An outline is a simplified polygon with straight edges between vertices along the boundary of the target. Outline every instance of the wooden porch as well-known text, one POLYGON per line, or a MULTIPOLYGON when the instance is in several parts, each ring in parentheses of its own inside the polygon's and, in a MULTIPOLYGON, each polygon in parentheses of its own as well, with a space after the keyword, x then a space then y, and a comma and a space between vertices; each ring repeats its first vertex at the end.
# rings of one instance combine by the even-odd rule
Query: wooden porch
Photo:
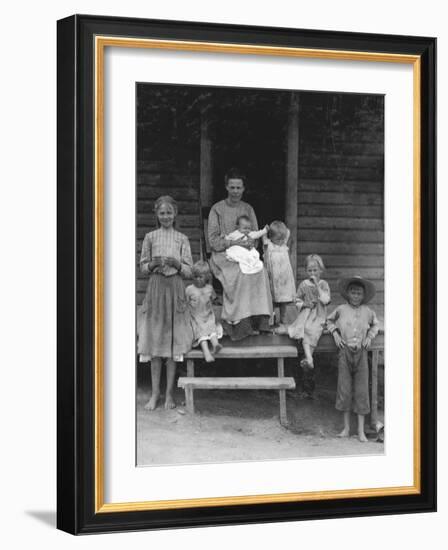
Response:
MULTIPOLYGON (((194 390, 199 389, 266 389, 279 391, 280 409, 280 421, 281 425, 287 425, 286 389, 294 389, 295 385, 290 377, 285 377, 284 358, 298 358, 298 352, 296 344, 288 336, 263 334, 258 336, 249 337, 240 342, 232 342, 226 337, 222 339, 223 348, 216 358, 220 360, 235 359, 259 359, 274 358, 277 362, 277 378, 255 376, 228 379, 220 377, 206 378, 195 376, 203 364, 203 353, 198 349, 190 351, 185 357, 187 364, 187 377, 179 378, 178 386, 185 389, 187 411, 194 415, 194 390)), ((369 351, 370 383, 370 394, 371 402, 370 425, 375 430, 378 423, 378 370, 380 353, 384 351, 384 331, 381 330, 371 347, 369 351)), ((337 354, 337 350, 332 336, 326 331, 322 336, 314 354, 327 353, 337 354)))

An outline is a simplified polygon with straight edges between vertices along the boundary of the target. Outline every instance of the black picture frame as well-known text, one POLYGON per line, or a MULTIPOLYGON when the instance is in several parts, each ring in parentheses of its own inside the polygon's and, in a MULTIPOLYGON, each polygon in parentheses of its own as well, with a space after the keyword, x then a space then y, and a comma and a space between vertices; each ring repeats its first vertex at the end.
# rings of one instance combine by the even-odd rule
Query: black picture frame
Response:
POLYGON ((394 514, 436 511, 436 175, 436 38, 261 27, 78 15, 57 21, 58 60, 57 65, 58 213, 58 347, 57 418, 58 455, 57 459, 57 527, 72 534, 219 525, 394 514), (359 52, 373 52, 419 56, 421 71, 420 91, 421 103, 420 159, 421 195, 420 330, 422 367, 420 371, 421 405, 420 428, 420 492, 416 494, 231 505, 109 512, 96 510, 95 479, 95 378, 94 373, 95 287, 95 203, 94 188, 95 166, 95 107, 94 40, 97 35, 168 40, 176 40, 359 52))

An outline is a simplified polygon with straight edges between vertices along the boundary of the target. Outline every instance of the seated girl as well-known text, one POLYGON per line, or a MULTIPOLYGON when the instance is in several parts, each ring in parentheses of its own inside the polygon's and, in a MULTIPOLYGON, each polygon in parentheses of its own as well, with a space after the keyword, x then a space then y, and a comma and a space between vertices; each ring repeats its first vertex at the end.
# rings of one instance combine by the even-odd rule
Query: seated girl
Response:
POLYGON ((303 385, 304 393, 307 397, 313 397, 314 389, 314 364, 313 355, 326 323, 327 311, 327 306, 330 302, 330 289, 328 283, 320 277, 325 268, 322 258, 316 254, 311 254, 306 257, 305 266, 307 277, 299 284, 295 301, 298 311, 298 316, 292 324, 287 326, 282 325, 275 331, 280 334, 285 333, 291 338, 302 342, 305 358, 300 362, 304 375, 303 385))
POLYGON ((214 356, 223 348, 219 342, 223 335, 223 330, 221 324, 216 322, 212 304, 212 300, 214 296, 214 291, 211 285, 211 272, 208 263, 204 261, 198 261, 192 266, 193 284, 186 288, 186 296, 190 313, 194 339, 193 346, 201 346, 206 362, 214 362, 214 356), (208 342, 211 342, 211 351, 208 342))

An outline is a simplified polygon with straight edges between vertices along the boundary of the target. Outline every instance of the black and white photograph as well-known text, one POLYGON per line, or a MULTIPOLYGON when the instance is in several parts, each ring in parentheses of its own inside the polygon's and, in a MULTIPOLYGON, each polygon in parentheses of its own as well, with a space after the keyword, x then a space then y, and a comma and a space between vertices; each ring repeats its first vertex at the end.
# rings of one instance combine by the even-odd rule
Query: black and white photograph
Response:
POLYGON ((385 263, 384 256, 384 95, 257 88, 195 86, 138 82, 136 86, 136 359, 136 465, 143 466, 297 459, 384 454, 385 442, 384 396, 387 379, 384 352, 385 263))
POLYGON ((2 532, 3 548, 31 550, 37 544, 48 550, 121 550, 125 547, 192 550, 274 549, 280 545, 318 549, 373 550, 398 544, 407 550, 444 547, 448 521, 448 442, 443 433, 448 419, 448 368, 444 368, 448 302, 442 277, 448 268, 448 215, 448 131, 444 131, 448 113, 448 30, 443 2, 377 2, 367 7, 356 0, 309 2, 241 2, 102 0, 36 3, 27 0, 5 4, 1 37, 4 84, 1 89, 3 143, 1 216, 2 272, 2 532))

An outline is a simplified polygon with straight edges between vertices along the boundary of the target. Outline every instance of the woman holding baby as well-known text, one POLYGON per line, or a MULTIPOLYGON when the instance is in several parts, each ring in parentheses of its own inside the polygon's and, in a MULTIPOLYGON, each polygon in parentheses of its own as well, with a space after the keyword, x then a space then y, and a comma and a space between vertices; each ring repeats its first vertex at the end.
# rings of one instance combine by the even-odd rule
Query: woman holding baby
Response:
POLYGON ((261 331, 269 332, 273 311, 269 280, 267 273, 264 268, 257 272, 248 274, 242 272, 238 263, 227 259, 226 250, 233 246, 240 246, 249 250, 255 246, 256 241, 247 235, 238 240, 226 238, 237 229, 237 219, 245 215, 250 221, 251 230, 258 231, 258 222, 253 208, 241 199, 245 190, 244 177, 237 169, 232 169, 225 177, 227 198, 218 202, 211 208, 208 221, 208 236, 212 254, 210 263, 213 274, 221 282, 223 289, 222 323, 225 331, 232 340, 240 340, 252 334, 257 334, 261 331))

